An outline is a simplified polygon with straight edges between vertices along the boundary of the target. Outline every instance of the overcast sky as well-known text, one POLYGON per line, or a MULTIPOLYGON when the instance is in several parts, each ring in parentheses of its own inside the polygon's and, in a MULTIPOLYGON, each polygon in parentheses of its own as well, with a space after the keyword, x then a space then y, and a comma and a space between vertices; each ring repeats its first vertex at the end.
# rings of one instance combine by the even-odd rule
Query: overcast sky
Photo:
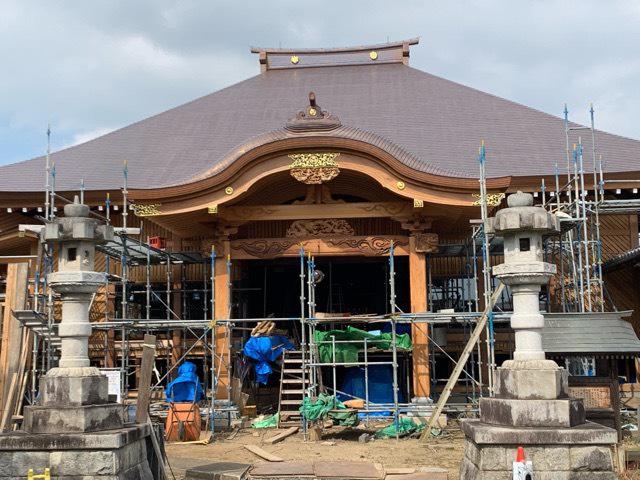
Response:
POLYGON ((273 0, 266 1, 163 0, 0 0, 0 165, 39 156, 45 151, 47 123, 51 123, 54 150, 90 139, 259 73, 257 57, 249 53, 249 45, 268 47, 323 47, 356 45, 421 36, 420 45, 412 47, 411 66, 559 116, 566 101, 573 121, 586 122, 589 102, 595 103, 597 128, 640 140, 640 1, 589 0, 571 1, 479 0, 475 1, 273 0))

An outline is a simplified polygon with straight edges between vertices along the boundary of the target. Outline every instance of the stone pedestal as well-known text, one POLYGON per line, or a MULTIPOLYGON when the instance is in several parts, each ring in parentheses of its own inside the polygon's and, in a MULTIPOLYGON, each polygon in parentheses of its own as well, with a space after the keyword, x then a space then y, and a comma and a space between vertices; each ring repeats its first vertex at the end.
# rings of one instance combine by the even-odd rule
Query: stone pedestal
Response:
POLYGON ((614 475, 611 447, 617 443, 617 434, 615 430, 586 421, 582 400, 568 398, 567 372, 551 361, 539 361, 521 362, 505 362, 508 366, 497 369, 497 396, 493 398, 482 398, 480 404, 480 420, 465 420, 461 426, 466 437, 465 453, 460 471, 460 480, 507 480, 512 478, 512 467, 519 446, 524 446, 526 459, 532 461, 536 480, 601 480, 618 478, 614 475))
POLYGON ((150 428, 146 425, 131 425, 119 429, 92 433, 70 433, 30 434, 22 432, 16 432, 0 435, 0 479, 25 479, 29 468, 40 474, 46 467, 50 468, 52 479, 79 480, 84 479, 119 480, 153 480, 149 464, 157 461, 149 444, 150 428))

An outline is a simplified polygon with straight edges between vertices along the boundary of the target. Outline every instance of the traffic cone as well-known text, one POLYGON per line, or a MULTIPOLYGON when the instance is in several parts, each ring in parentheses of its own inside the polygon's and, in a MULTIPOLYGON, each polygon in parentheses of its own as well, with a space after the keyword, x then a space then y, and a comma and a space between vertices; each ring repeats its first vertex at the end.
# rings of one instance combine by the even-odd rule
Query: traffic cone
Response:
POLYGON ((520 463, 524 463, 525 461, 524 447, 520 446, 517 449, 516 462, 520 463))

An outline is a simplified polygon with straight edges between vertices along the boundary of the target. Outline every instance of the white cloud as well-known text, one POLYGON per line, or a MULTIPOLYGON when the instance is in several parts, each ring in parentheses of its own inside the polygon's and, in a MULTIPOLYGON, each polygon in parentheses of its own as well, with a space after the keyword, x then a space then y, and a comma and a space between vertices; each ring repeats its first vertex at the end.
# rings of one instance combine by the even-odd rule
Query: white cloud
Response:
POLYGON ((115 128, 99 127, 90 131, 76 133, 73 137, 73 141, 67 146, 74 146, 80 144, 85 143, 96 138, 107 134, 115 130, 115 128))

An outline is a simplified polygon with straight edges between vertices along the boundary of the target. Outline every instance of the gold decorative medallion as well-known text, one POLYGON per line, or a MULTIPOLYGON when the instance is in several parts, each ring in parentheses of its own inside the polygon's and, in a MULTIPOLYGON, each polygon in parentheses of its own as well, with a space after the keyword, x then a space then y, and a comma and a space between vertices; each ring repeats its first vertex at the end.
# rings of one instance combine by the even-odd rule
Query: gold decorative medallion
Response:
POLYGON ((370 59, 376 61, 378 57, 378 53, 375 51, 371 51, 369 54, 370 59))
POLYGON ((234 193, 234 191, 233 187, 229 186, 225 188, 225 193, 226 195, 230 195, 234 193))
POLYGON ((218 212, 218 206, 217 204, 213 204, 208 206, 207 210, 209 214, 217 214, 218 212))
POLYGON ((401 181, 398 181, 396 185, 399 190, 403 190, 407 187, 406 186, 405 182, 401 181))
POLYGON ((413 203, 414 208, 423 208, 424 206, 424 201, 419 199, 414 199, 414 205, 413 203))
POLYGON ((136 216, 141 217, 146 217, 160 215, 159 206, 160 208, 161 204, 132 204, 133 209, 136 216))
MULTIPOLYGON (((493 194, 487 194, 486 203, 487 201, 487 206, 492 207, 499 206, 505 197, 505 193, 495 193, 493 194)), ((476 206, 481 205, 481 194, 473 194, 474 197, 478 199, 472 204, 476 206)))
POLYGON ((295 65, 299 63, 299 57, 296 55, 292 55, 290 58, 290 62, 295 65))
POLYGON ((338 163, 335 159, 339 156, 339 153, 304 153, 302 154, 292 154, 288 156, 294 161, 289 165, 290 173, 296 180, 309 185, 327 182, 335 178, 340 172, 338 163))

